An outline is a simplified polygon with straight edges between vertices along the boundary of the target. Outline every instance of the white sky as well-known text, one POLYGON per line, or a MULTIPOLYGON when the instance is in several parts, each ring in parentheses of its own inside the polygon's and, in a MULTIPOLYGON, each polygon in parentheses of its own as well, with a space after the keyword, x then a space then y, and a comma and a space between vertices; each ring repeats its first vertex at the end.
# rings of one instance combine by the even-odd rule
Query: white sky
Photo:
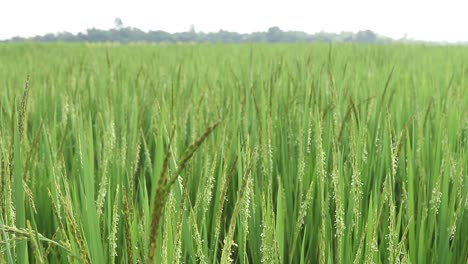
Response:
POLYGON ((317 0, 238 0, 234 1, 212 0, 135 0, 129 1, 108 0, 0 0, 0 40, 16 36, 32 36, 40 34, 68 31, 74 33, 83 32, 88 28, 108 29, 114 27, 114 19, 120 16, 125 26, 137 27, 143 30, 163 30, 171 32, 188 31, 192 23, 197 31, 212 32, 221 29, 240 32, 266 31, 270 26, 278 26, 283 30, 297 30, 313 33, 321 31, 334 32, 363 30, 368 29, 380 34, 395 38, 401 38, 406 34, 410 39, 444 41, 468 41, 468 0, 317 0))

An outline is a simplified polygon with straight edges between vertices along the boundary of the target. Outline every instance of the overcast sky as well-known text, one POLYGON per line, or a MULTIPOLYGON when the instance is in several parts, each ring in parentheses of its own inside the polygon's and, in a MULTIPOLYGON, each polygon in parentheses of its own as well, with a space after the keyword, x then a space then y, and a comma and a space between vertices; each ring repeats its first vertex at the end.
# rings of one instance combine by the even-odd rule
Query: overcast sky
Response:
POLYGON ((31 36, 66 31, 74 33, 83 32, 88 28, 108 29, 114 27, 114 19, 120 16, 125 26, 137 27, 143 30, 163 30, 171 32, 188 31, 192 23, 197 31, 212 32, 221 29, 240 32, 266 31, 270 26, 278 26, 283 30, 297 30, 313 33, 323 31, 329 32, 356 31, 369 29, 392 38, 401 38, 406 35, 410 39, 444 41, 468 41, 468 0, 312 0, 307 1, 297 0, 238 0, 234 1, 212 0, 135 0, 129 1, 109 0, 2 0, 0 6, 0 40, 16 36, 31 36))

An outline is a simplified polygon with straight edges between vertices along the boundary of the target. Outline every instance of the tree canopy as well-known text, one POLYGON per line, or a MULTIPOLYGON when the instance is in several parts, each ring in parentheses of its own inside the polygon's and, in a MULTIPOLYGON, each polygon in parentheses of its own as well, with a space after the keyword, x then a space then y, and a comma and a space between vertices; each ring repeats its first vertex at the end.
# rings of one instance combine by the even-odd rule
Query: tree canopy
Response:
POLYGON ((83 33, 74 34, 67 32, 62 32, 54 34, 48 34, 29 38, 15 37, 5 42, 22 42, 26 41, 39 42, 114 42, 125 43, 136 42, 159 43, 268 43, 283 43, 306 42, 349 42, 372 43, 389 43, 393 41, 392 39, 375 33, 370 30, 360 31, 356 33, 349 32, 333 33, 322 32, 311 34, 299 31, 283 31, 277 26, 269 28, 266 32, 243 33, 231 32, 223 30, 207 33, 195 31, 195 25, 191 26, 189 31, 185 32, 171 33, 159 30, 145 32, 137 28, 131 27, 125 27, 121 19, 117 17, 114 21, 115 28, 104 30, 94 28, 88 29, 83 33))

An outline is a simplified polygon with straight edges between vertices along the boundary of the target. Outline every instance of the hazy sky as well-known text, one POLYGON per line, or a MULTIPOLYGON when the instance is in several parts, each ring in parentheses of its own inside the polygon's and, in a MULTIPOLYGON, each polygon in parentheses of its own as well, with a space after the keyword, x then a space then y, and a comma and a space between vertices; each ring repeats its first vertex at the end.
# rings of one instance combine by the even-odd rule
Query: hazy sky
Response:
POLYGON ((121 17, 125 26, 137 27, 143 30, 163 30, 171 32, 187 31, 193 23, 197 31, 212 32, 221 29, 240 32, 266 31, 270 26, 278 26, 283 30, 297 30, 313 33, 321 31, 333 32, 366 30, 370 29, 380 34, 399 39, 406 34, 409 38, 423 40, 452 41, 468 41, 468 0, 311 0, 307 1, 295 0, 238 0, 234 1, 210 0, 135 0, 129 1, 107 0, 3 0, 0 6, 0 40, 16 36, 32 36, 40 34, 68 31, 73 33, 82 32, 91 27, 106 29, 113 28, 115 17, 121 17))

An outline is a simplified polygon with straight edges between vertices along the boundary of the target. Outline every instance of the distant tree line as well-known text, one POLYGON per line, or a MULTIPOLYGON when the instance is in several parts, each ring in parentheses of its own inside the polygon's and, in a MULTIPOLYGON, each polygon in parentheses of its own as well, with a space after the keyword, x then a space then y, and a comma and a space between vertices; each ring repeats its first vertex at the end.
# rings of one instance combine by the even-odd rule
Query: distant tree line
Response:
POLYGON ((310 34, 299 31, 284 31, 277 27, 271 27, 266 32, 242 33, 231 32, 222 30, 210 33, 196 32, 193 25, 188 32, 170 33, 161 30, 145 32, 137 28, 129 27, 124 27, 121 19, 115 19, 115 28, 109 30, 89 29, 84 33, 73 34, 68 32, 54 33, 29 38, 15 37, 6 41, 7 42, 111 42, 127 43, 134 42, 163 43, 279 43, 318 42, 348 42, 371 43, 391 43, 392 39, 377 34, 370 30, 360 31, 356 33, 349 32, 335 33, 330 33, 322 32, 314 34, 310 34))

